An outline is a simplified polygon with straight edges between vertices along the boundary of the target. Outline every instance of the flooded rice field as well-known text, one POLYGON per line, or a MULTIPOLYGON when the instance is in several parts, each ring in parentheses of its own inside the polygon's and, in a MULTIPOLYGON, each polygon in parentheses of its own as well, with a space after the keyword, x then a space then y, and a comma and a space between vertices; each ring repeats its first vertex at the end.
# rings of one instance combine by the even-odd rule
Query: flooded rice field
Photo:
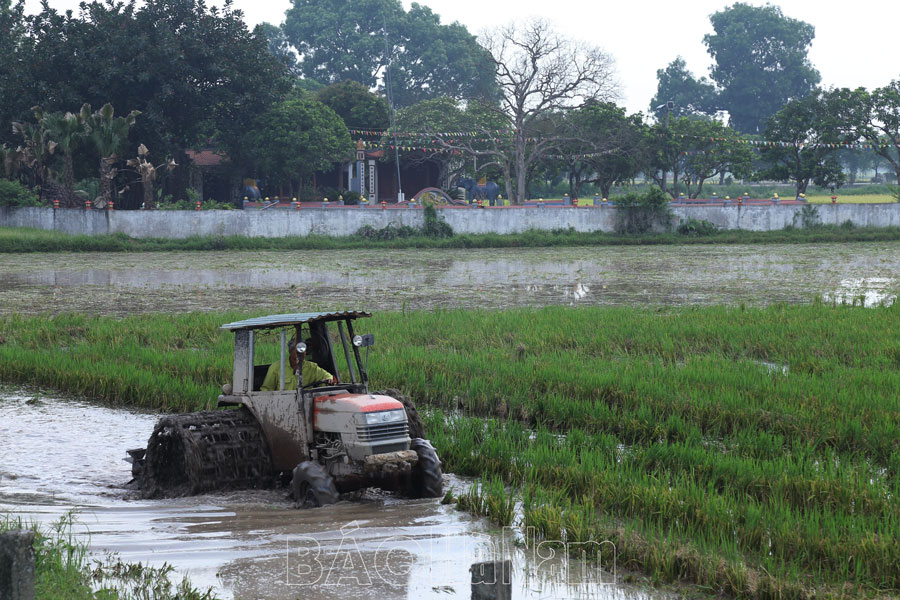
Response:
MULTIPOLYGON (((110 408, 80 400, 0 387, 0 513, 48 524, 76 508, 76 532, 89 540, 94 554, 117 553, 123 561, 159 566, 168 562, 200 589, 211 588, 221 598, 313 599, 394 598, 470 598, 470 564, 505 557, 513 561, 513 597, 517 599, 567 598, 624 599, 666 598, 664 593, 625 585, 613 565, 585 565, 545 546, 525 550, 515 532, 501 530, 435 500, 403 500, 376 490, 322 509, 295 509, 284 490, 245 491, 165 500, 136 500, 125 487, 130 478, 130 465, 123 460, 127 449, 145 444, 158 415, 110 408)), ((445 485, 464 490, 469 482, 446 475, 445 485)))
POLYGON ((272 311, 349 307, 375 310, 438 307, 499 307, 568 304, 600 305, 741 303, 808 302, 818 299, 874 304, 893 302, 900 290, 900 241, 875 243, 771 245, 592 247, 448 250, 257 251, 118 253, 68 253, 0 255, 0 311, 38 314, 72 310, 106 314, 129 314, 137 312, 242 309, 272 311))
MULTIPOLYGON (((294 509, 284 490, 238 492, 165 500, 137 500, 125 486, 131 475, 124 451, 144 446, 158 415, 111 408, 81 400, 0 387, 0 512, 47 524, 76 508, 76 528, 97 554, 116 552, 123 560, 159 566, 168 562, 200 588, 210 587, 221 598, 469 598, 469 565, 482 560, 512 559, 514 599, 563 598, 659 598, 664 592, 629 586, 612 565, 584 565, 544 546, 526 550, 518 532, 501 530, 435 500, 408 501, 375 490, 325 509, 294 509)), ((0 255, 0 313, 50 314, 66 311, 121 315, 136 313, 239 309, 263 313, 340 308, 393 309, 562 305, 674 305, 833 301, 873 305, 894 303, 900 289, 900 242, 878 243, 728 246, 672 246, 441 250, 76 253, 0 255)), ((463 490, 470 482, 446 474, 445 486, 463 490)))

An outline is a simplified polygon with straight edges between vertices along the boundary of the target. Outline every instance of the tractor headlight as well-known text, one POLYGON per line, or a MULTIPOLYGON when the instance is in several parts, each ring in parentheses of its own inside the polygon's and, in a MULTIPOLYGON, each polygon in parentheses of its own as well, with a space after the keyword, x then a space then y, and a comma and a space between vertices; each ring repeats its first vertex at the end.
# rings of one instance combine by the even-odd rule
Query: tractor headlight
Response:
POLYGON ((364 420, 367 425, 376 425, 380 424, 402 422, 406 420, 405 410, 400 409, 393 410, 365 413, 364 414, 364 420))

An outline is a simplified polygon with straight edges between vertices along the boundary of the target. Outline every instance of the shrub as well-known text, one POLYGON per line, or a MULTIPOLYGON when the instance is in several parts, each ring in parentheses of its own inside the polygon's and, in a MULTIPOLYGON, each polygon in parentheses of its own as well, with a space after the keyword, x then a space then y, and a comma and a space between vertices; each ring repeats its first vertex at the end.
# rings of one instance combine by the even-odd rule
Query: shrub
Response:
POLYGON ((439 216, 433 204, 427 202, 424 207, 424 218, 425 222, 422 233, 427 237, 440 238, 448 238, 453 236, 453 230, 451 226, 439 216))
MULTIPOLYGON (((196 201, 183 199, 175 201, 162 201, 156 206, 160 210, 196 210, 196 201)), ((209 199, 201 203, 201 210, 231 210, 234 208, 231 204, 223 202, 219 202, 213 199, 209 199)))
POLYGON ((677 229, 677 234, 693 237, 704 237, 714 235, 719 231, 719 228, 708 220, 700 220, 692 218, 686 220, 682 220, 677 229))
POLYGON ((318 194, 321 198, 320 199, 328 198, 330 202, 336 202, 342 196, 345 205, 358 205, 362 201, 359 192, 331 187, 322 187, 318 189, 318 194))
POLYGON ((812 204, 804 204, 799 212, 795 213, 793 217, 793 225, 796 227, 799 221, 800 226, 805 229, 813 229, 821 226, 821 221, 818 207, 812 204))
POLYGON ((356 235, 363 238, 373 240, 389 240, 412 237, 420 234, 420 231, 412 227, 404 225, 398 226, 389 223, 386 227, 379 229, 375 228, 370 225, 365 225, 357 230, 356 235))
POLYGON ((3 179, 0 179, 0 206, 9 206, 20 207, 35 206, 39 205, 37 196, 27 188, 17 182, 3 179))
POLYGON ((657 223, 667 230, 671 227, 672 214, 669 204, 669 196, 659 188, 654 186, 645 193, 641 195, 631 192, 622 197, 616 199, 617 213, 616 231, 620 233, 637 234, 649 233, 657 223))

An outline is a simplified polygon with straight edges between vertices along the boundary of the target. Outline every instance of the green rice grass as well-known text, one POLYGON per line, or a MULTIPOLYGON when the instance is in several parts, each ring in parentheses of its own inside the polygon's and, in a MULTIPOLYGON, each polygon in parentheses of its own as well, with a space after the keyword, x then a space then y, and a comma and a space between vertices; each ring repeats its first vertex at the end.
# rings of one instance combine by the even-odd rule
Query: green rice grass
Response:
POLYGON ((176 585, 170 580, 174 569, 166 564, 159 568, 123 562, 115 555, 108 555, 101 559, 91 557, 87 542, 77 539, 72 529, 77 516, 72 511, 48 527, 41 527, 6 516, 0 519, 0 533, 10 530, 30 529, 34 531, 35 596, 36 600, 145 600, 215 600, 210 590, 202 592, 192 587, 186 578, 176 585))
MULTIPOLYGON (((482 478, 482 483, 463 497, 462 506, 499 522, 534 528, 540 540, 562 543, 612 541, 618 565, 642 570, 657 581, 689 581, 728 595, 756 598, 893 595, 900 589, 900 360, 900 304, 869 309, 820 303, 799 306, 678 308, 550 308, 495 311, 447 310, 383 313, 357 324, 358 333, 373 332, 377 342, 369 359, 373 389, 398 387, 428 409, 426 426, 447 471, 482 478)), ((198 313, 174 316, 148 315, 120 319, 67 314, 50 318, 0 316, 0 379, 53 387, 115 403, 169 410, 190 410, 208 406, 231 375, 231 339, 218 325, 248 315, 198 313)))

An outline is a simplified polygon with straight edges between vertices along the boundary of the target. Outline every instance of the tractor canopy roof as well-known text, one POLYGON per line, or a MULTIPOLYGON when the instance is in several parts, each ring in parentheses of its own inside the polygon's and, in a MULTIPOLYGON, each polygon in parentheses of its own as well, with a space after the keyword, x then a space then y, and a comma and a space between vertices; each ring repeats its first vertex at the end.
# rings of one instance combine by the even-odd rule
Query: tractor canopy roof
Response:
POLYGON ((296 313, 271 315, 243 320, 222 325, 220 328, 234 331, 252 329, 268 329, 299 325, 305 323, 319 321, 323 322, 371 317, 370 313, 359 311, 342 311, 336 312, 296 313))

